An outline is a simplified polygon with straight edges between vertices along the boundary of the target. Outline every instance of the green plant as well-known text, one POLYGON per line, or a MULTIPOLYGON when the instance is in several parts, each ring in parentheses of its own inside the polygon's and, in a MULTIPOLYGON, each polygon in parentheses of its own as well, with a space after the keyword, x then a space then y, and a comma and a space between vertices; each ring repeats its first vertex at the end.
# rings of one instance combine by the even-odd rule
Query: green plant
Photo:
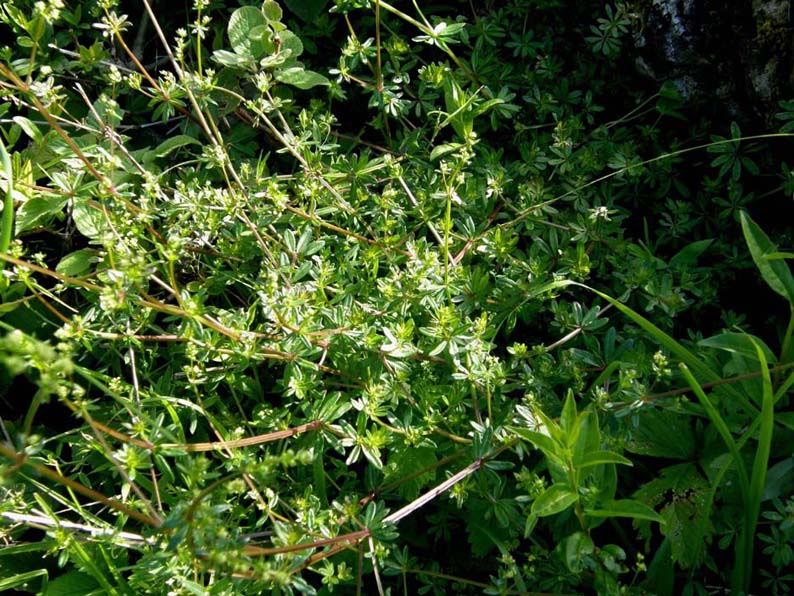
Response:
POLYGON ((7 152, 3 239, 4 287, 0 342, 2 506, 0 585, 36 592, 218 594, 263 593, 668 593, 728 582, 721 545, 735 544, 736 590, 752 581, 746 567, 754 550, 765 580, 784 590, 785 533, 762 527, 776 548, 768 554, 749 538, 774 510, 759 487, 786 501, 792 489, 783 478, 791 348, 791 325, 777 355, 735 330, 714 336, 698 323, 725 309, 727 321, 742 321, 720 299, 750 259, 788 295, 784 253, 751 225, 749 255, 734 244, 741 212, 762 200, 744 150, 771 135, 700 140, 712 129, 692 122, 684 101, 668 83, 648 98, 628 76, 630 12, 598 3, 519 0, 455 6, 386 1, 274 2, 234 7, 198 0, 189 14, 156 12, 147 1, 129 17, 111 0, 66 8, 58 2, 3 4, 0 21, 23 42, 0 50, 0 125, 7 152), (727 171, 711 179, 687 169, 716 147, 730 147, 727 171), (677 360, 687 363, 698 389, 721 397, 691 403, 677 360), (774 431, 769 445, 771 385, 774 431))

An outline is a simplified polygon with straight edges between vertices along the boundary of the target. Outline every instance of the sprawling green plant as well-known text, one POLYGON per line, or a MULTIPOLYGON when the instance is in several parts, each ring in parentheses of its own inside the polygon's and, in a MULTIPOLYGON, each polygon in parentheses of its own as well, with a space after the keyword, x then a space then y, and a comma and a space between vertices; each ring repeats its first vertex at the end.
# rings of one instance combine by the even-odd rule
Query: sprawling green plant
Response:
MULTIPOLYGON (((701 593, 707 584, 731 585, 737 594, 761 584, 783 594, 791 555, 790 402, 793 322, 774 353, 723 300, 740 268, 754 264, 772 289, 794 305, 789 259, 750 218, 764 135, 743 138, 737 123, 711 129, 690 122, 682 99, 669 83, 648 94, 628 76, 630 28, 640 20, 626 4, 524 0, 455 5, 375 0, 283 1, 233 7, 197 0, 187 16, 104 0, 76 5, 19 0, 0 6, 0 22, 20 43, 0 49, 0 152, 4 198, 0 244, 2 444, 0 587, 37 593, 162 594, 332 593, 643 594, 701 593), (697 182, 688 182, 686 157, 697 156, 697 182)), ((788 165, 779 191, 791 192, 788 165)))

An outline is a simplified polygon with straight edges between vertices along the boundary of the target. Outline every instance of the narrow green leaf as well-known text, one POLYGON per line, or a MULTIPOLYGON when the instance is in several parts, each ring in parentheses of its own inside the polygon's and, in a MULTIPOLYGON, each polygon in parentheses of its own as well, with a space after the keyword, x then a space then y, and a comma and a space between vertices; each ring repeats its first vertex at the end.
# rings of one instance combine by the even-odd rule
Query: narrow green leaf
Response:
POLYGON ((572 505, 578 500, 578 496, 566 485, 557 483, 546 489, 534 502, 531 509, 532 516, 543 517, 553 515, 562 512, 572 505))
POLYGON ((271 0, 266 0, 262 6, 262 12, 265 17, 268 21, 281 21, 283 14, 282 10, 277 1, 271 0))
POLYGON ((749 491, 749 482, 746 470, 737 445, 733 438, 727 425, 699 384, 685 364, 681 363, 679 366, 684 376, 726 445, 733 458, 739 479, 740 488, 745 502, 747 502, 749 491))
POLYGON ((22 116, 16 116, 11 119, 21 127, 28 137, 36 143, 40 143, 43 139, 43 136, 37 125, 28 119, 22 116))
POLYGON ((767 254, 766 257, 768 260, 787 259, 794 259, 794 253, 788 252, 772 252, 774 253, 767 254))
POLYGON ((201 142, 194 138, 188 135, 179 134, 174 136, 159 144, 154 151, 154 155, 159 158, 166 156, 178 148, 188 145, 201 145, 201 142))
MULTIPOLYGON (((14 227, 14 206, 13 197, 14 177, 10 157, 2 140, 0 138, 0 164, 2 168, 6 184, 6 190, 3 201, 2 222, 0 225, 0 253, 7 254, 9 248, 13 237, 14 227)), ((0 261, 0 271, 4 269, 5 263, 0 261)))
POLYGON ((761 423, 759 431, 758 442, 751 472, 749 502, 745 504, 747 515, 747 527, 744 528, 746 544, 744 553, 745 557, 745 588, 749 585, 752 574, 753 547, 756 534, 756 529, 765 487, 774 426, 774 401, 772 384, 767 362, 763 350, 760 345, 755 345, 762 375, 762 388, 761 423))
POLYGON ((777 248, 762 230, 749 216, 746 212, 741 211, 739 215, 745 239, 752 257, 764 280, 773 290, 794 305, 794 277, 786 263, 781 260, 769 260, 768 255, 777 253, 777 248))
POLYGON ((772 351, 763 341, 756 337, 745 333, 725 332, 705 339, 698 342, 698 346, 714 348, 747 357, 754 361, 757 361, 756 348, 760 347, 763 351, 767 361, 775 362, 776 360, 772 351))
POLYGON ((447 143, 436 146, 432 149, 430 156, 430 160, 434 161, 444 156, 454 152, 463 147, 463 143, 447 143))
POLYGON ((575 443, 577 437, 570 436, 576 432, 577 420, 577 410, 575 400, 571 391, 569 391, 566 396, 562 411, 560 418, 560 425, 565 435, 566 441, 570 447, 575 443))
POLYGON ((76 570, 73 570, 57 577, 48 584, 47 596, 82 596, 91 592, 100 587, 99 583, 92 576, 76 570))
POLYGON ((520 437, 530 442, 538 449, 542 451, 547 455, 555 455, 559 452, 559 447, 552 438, 545 434, 524 428, 514 427, 509 427, 510 430, 520 437))
POLYGON ((586 453, 579 462, 575 461, 574 464, 578 469, 604 464, 619 464, 631 466, 634 464, 629 459, 617 453, 603 450, 586 453))
MULTIPOLYGON (((704 377, 706 381, 721 381, 721 376, 708 366, 696 355, 647 319, 626 305, 606 294, 583 284, 577 284, 589 289, 609 302, 625 315, 636 323, 690 368, 704 377)), ((719 389, 729 394, 749 414, 756 415, 759 411, 744 395, 728 384, 719 389)))
POLYGON ((605 503, 599 509, 587 509, 585 512, 587 516, 600 518, 609 517, 625 517, 659 522, 663 522, 663 517, 657 513, 650 507, 638 501, 626 499, 624 500, 616 500, 605 503))
POLYGON ((45 582, 49 572, 45 569, 40 569, 32 571, 17 574, 8 578, 0 579, 0 591, 11 590, 9 589, 16 588, 25 587, 28 583, 37 578, 42 578, 42 581, 45 582))
POLYGON ((679 267, 688 266, 694 264, 699 256, 713 243, 713 239, 706 239, 693 242, 687 245, 683 248, 671 258, 669 264, 673 267, 679 267))

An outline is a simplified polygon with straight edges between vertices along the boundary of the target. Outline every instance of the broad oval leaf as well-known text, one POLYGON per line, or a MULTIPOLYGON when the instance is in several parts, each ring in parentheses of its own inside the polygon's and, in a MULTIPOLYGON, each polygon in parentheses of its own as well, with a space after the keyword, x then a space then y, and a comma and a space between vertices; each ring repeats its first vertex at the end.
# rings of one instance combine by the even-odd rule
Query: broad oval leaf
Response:
POLYGON ((107 223, 104 215, 100 208, 85 200, 75 203, 72 214, 75 225, 80 233, 87 238, 97 240, 107 228, 107 223))
POLYGON ((260 10, 251 6, 246 6, 236 9, 230 18, 227 29, 229 37, 230 43, 235 52, 242 55, 253 57, 251 49, 251 41, 250 33, 254 28, 267 25, 267 21, 260 10))
POLYGON ((265 17, 268 21, 281 21, 283 14, 283 12, 277 1, 271 0, 266 0, 262 6, 262 12, 265 17))
POLYGON ((56 271, 64 275, 72 276, 72 277, 81 275, 89 271, 94 260, 97 256, 97 250, 88 248, 84 248, 65 255, 56 266, 56 271))

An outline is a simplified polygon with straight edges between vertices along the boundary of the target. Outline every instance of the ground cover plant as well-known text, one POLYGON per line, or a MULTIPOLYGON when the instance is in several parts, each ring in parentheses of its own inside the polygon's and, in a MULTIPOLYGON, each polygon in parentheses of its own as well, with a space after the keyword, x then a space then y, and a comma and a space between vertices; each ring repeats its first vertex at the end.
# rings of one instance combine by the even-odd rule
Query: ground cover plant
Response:
POLYGON ((40 594, 627 594, 788 593, 792 589, 794 313, 790 215, 794 177, 778 151, 792 131, 792 102, 781 104, 780 131, 742 131, 745 123, 694 115, 671 83, 637 83, 629 39, 640 18, 630 5, 546 0, 471 3, 359 0, 268 1, 241 5, 201 0, 177 10, 105 0, 72 3, 9 1, 0 6, 0 28, 14 43, 0 48, 0 166, 4 201, 0 229, 0 472, 0 588, 40 594), (744 312, 733 294, 740 283, 769 298, 744 312))

